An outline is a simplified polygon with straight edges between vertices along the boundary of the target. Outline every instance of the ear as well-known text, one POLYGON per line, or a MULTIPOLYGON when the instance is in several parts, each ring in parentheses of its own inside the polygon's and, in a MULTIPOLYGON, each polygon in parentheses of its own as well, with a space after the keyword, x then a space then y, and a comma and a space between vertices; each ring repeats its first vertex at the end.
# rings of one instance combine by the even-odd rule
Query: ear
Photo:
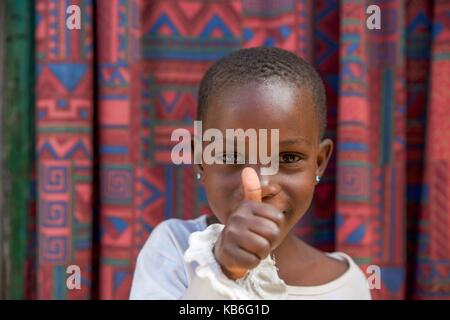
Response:
POLYGON ((327 166, 328 162, 331 157, 333 150, 333 142, 332 140, 327 138, 327 139, 322 140, 319 145, 319 151, 317 157, 316 163, 317 163, 316 175, 322 177, 327 166))
MULTIPOLYGON (((200 173, 202 176, 203 178, 203 166, 200 164, 195 164, 195 160, 194 162, 195 156, 195 152, 199 152, 201 153, 201 150, 195 150, 194 140, 192 138, 191 141, 191 163, 194 164, 194 172, 195 174, 200 173)), ((200 153, 199 157, 203 156, 201 154, 200 153)), ((200 179, 200 181, 201 183, 202 179, 200 179)))

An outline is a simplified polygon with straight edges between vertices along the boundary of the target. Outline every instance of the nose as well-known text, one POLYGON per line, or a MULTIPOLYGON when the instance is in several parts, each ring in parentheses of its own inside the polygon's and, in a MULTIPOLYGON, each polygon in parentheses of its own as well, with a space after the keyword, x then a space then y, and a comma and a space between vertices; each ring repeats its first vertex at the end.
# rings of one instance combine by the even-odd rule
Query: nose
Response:
POLYGON ((278 183, 276 183, 275 175, 262 175, 260 172, 259 176, 261 184, 261 188, 262 200, 267 200, 272 198, 278 194, 280 192, 281 188, 278 183))

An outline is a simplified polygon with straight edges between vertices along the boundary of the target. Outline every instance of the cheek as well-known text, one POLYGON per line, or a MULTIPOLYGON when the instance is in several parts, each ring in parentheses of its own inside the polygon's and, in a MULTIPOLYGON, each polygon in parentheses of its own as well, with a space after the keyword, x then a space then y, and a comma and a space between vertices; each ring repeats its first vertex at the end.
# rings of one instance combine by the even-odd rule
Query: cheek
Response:
POLYGON ((235 177, 232 175, 225 175, 216 170, 208 170, 205 168, 203 185, 205 190, 209 206, 216 217, 224 224, 229 213, 239 201, 240 187, 239 180, 236 181, 235 177))
POLYGON ((302 217, 310 206, 312 201, 315 187, 315 183, 311 174, 305 173, 301 173, 301 174, 290 177, 289 181, 289 185, 287 187, 288 193, 291 199, 293 206, 294 211, 293 217, 296 221, 302 217))

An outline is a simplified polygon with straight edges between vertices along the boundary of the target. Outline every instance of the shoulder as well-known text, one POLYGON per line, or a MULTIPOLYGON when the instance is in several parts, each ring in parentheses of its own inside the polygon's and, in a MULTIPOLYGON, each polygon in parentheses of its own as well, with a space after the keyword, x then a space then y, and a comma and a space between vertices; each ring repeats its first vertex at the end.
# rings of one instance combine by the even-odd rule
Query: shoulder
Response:
POLYGON ((337 279, 343 276, 351 276, 360 280, 366 280, 365 276, 360 268, 350 256, 343 252, 338 251, 330 253, 324 252, 317 250, 318 254, 318 257, 316 261, 318 265, 320 270, 327 270, 328 277, 330 278, 329 280, 337 279))
POLYGON ((188 239, 191 233, 202 230, 206 228, 206 216, 201 216, 197 218, 189 220, 171 219, 166 220, 157 225, 152 231, 143 248, 148 248, 152 247, 161 250, 166 248, 169 246, 176 247, 179 251, 184 252, 188 245, 188 239))
POLYGON ((315 280, 310 284, 314 285, 328 283, 340 278, 348 272, 351 266, 350 262, 346 258, 352 259, 347 256, 345 258, 335 253, 326 253, 313 248, 311 256, 313 262, 310 266, 310 270, 311 272, 310 277, 315 280))
POLYGON ((332 254, 323 254, 323 264, 329 272, 331 280, 338 278, 346 273, 351 267, 351 265, 349 261, 345 259, 341 259, 332 254))
POLYGON ((288 286, 289 293, 293 299, 298 299, 302 297, 314 297, 314 299, 339 300, 371 300, 371 296, 368 284, 365 275, 359 267, 350 256, 342 252, 325 253, 318 250, 315 253, 315 261, 310 269, 312 274, 311 277, 316 281, 308 285, 296 286, 288 286))
POLYGON ((326 253, 327 256, 336 262, 342 264, 340 265, 345 265, 345 273, 351 274, 352 276, 360 279, 365 281, 367 279, 366 278, 360 267, 356 263, 350 256, 343 252, 341 252, 337 251, 337 252, 330 253, 326 253))
POLYGON ((205 225, 205 216, 190 220, 169 219, 162 222, 154 228, 144 245, 141 249, 137 258, 130 296, 133 299, 172 299, 181 297, 188 284, 189 274, 191 272, 184 263, 182 258, 188 244, 189 235, 194 232, 202 229, 205 225))
POLYGON ((341 278, 352 291, 359 294, 359 299, 371 299, 371 296, 367 279, 366 275, 359 266, 350 256, 345 253, 341 252, 335 252, 329 253, 327 255, 343 262, 348 266, 345 271, 341 278))
POLYGON ((349 283, 352 286, 360 287, 360 289, 368 288, 367 280, 365 275, 360 268, 350 256, 343 252, 338 252, 340 251, 329 253, 312 248, 314 253, 312 256, 315 256, 313 266, 312 276, 317 279, 320 279, 320 283, 335 283, 340 285, 349 283))

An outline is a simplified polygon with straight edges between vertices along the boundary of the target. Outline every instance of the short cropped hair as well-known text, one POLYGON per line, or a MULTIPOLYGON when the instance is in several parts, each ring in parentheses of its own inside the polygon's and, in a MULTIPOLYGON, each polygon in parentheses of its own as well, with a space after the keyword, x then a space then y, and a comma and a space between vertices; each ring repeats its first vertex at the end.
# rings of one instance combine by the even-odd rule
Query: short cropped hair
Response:
POLYGON ((237 50, 227 55, 220 59, 210 67, 203 77, 199 86, 198 97, 197 119, 203 121, 209 108, 209 98, 224 89, 229 87, 253 82, 262 83, 268 80, 279 80, 284 83, 293 85, 299 88, 306 88, 310 90, 318 121, 320 139, 322 139, 326 129, 326 98, 324 85, 320 77, 312 65, 293 53, 279 48, 271 47, 256 47, 237 50))

